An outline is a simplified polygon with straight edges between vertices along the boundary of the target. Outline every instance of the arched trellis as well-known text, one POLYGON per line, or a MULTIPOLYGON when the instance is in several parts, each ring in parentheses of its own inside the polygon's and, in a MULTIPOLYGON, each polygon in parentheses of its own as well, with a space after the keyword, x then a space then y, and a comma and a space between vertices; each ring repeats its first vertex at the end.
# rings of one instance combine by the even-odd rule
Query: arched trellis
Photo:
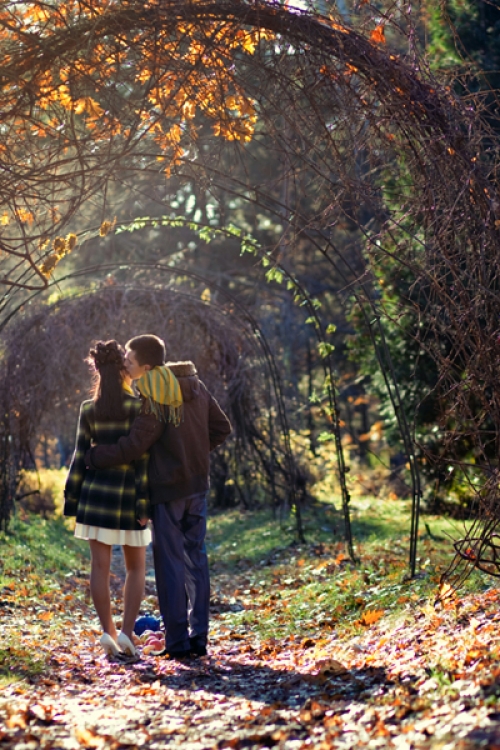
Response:
MULTIPOLYGON (((94 279, 97 271, 108 274, 119 269, 134 272, 141 270, 172 276, 181 275, 200 282, 224 298, 226 305, 201 300, 188 292, 173 288, 162 290, 149 289, 151 293, 181 296, 206 306, 237 323, 242 333, 251 344, 253 349, 264 364, 264 369, 269 380, 277 410, 279 429, 284 441, 285 451, 285 462, 288 467, 287 473, 291 479, 288 489, 289 504, 294 507, 298 539, 304 541, 300 502, 297 500, 295 484, 296 468, 290 441, 290 436, 279 369, 265 335, 254 315, 232 294, 200 275, 185 269, 167 267, 160 264, 137 264, 126 265, 122 264, 109 264, 99 267, 88 268, 67 276, 51 286, 58 286, 60 283, 86 279, 90 274, 94 279)), ((50 314, 52 308, 59 309, 75 300, 90 296, 97 292, 80 290, 63 298, 48 306, 46 314, 50 314)), ((5 318, 0 327, 0 331, 6 328, 11 320, 15 319, 19 309, 15 309, 5 318)), ((128 285, 122 289, 128 293, 148 289, 147 285, 140 287, 128 285)), ((270 429, 270 439, 271 465, 275 462, 272 429, 270 429)), ((4 510, 8 509, 11 499, 4 486, 4 510)), ((349 543, 351 539, 350 527, 346 527, 346 539, 350 553, 349 543)), ((35 292, 27 302, 33 301, 42 292, 35 292)), ((113 292, 120 291, 120 287, 114 287, 113 292)), ((3 475, 6 479, 9 472, 3 471, 3 475)))
MULTIPOLYGON (((264 382, 269 382, 265 392, 274 391, 275 397, 267 406, 269 411, 269 418, 272 422, 272 411, 277 405, 278 419, 278 431, 287 438, 284 444, 284 466, 281 471, 289 478, 287 497, 292 506, 296 505, 297 536, 302 537, 301 515, 300 506, 295 504, 293 480, 295 472, 294 460, 290 448, 288 428, 282 402, 281 385, 272 354, 266 344, 264 335, 259 335, 259 328, 257 322, 250 328, 248 319, 244 320, 240 314, 241 310, 232 309, 204 301, 185 291, 178 289, 158 289, 131 285, 124 288, 117 286, 101 288, 101 292, 80 290, 46 306, 39 307, 24 321, 20 321, 23 337, 30 340, 30 328, 44 327, 49 317, 59 317, 67 329, 68 320, 78 323, 78 316, 75 322, 74 314, 68 318, 67 312, 77 304, 77 310, 84 312, 81 303, 90 297, 104 298, 108 296, 108 304, 111 308, 110 319, 113 320, 115 304, 119 307, 125 304, 129 310, 135 305, 144 305, 148 299, 150 304, 155 300, 159 306, 166 307, 166 315, 173 315, 174 305, 168 305, 168 300, 177 297, 190 302, 192 308, 201 307, 210 307, 210 315, 202 315, 209 322, 216 314, 231 321, 230 330, 239 330, 238 336, 248 340, 247 354, 253 353, 251 358, 261 362, 264 382)), ((270 430, 269 449, 270 457, 268 462, 272 475, 277 465, 277 447, 274 443, 273 434, 274 429, 270 430)), ((18 358, 12 355, 19 355, 19 349, 8 353, 8 362, 12 359, 17 362, 16 368, 20 368, 18 358)), ((24 353, 24 368, 30 368, 30 351, 24 353)), ((226 373, 229 380, 229 388, 231 394, 234 377, 229 369, 226 373)), ((92 335, 99 335, 99 330, 95 331, 96 323, 94 319, 92 335)), ((109 327, 109 320, 103 318, 102 325, 109 327)), ((228 346, 223 346, 222 353, 224 358, 228 346)), ((14 339, 12 343, 16 344, 16 332, 14 332, 14 339)), ((186 304, 180 308, 186 312, 186 304)), ((85 349, 89 342, 85 341, 83 345, 85 349)), ((63 351, 62 360, 67 361, 63 351)), ((283 445, 278 451, 283 454, 283 445)), ((229 404, 233 399, 229 393, 229 404)), ((96 324, 99 329, 99 317, 96 324)), ((59 353, 53 350, 53 356, 59 353)), ((85 276, 80 274, 80 280, 85 276)), ((100 309, 98 302, 95 306, 100 309)), ((84 350, 80 353, 83 357, 84 350)))
MULTIPOLYGON (((494 272, 498 254, 499 204, 495 180, 480 140, 485 132, 478 116, 431 76, 421 60, 408 61, 385 50, 379 36, 349 28, 342 19, 323 18, 270 3, 226 2, 140 4, 132 2, 109 13, 79 18, 74 28, 59 30, 51 45, 50 31, 25 38, 21 68, 15 45, 9 52, 6 80, 17 80, 17 103, 3 108, 17 116, 28 101, 31 106, 38 77, 59 64, 60 56, 106 44, 119 33, 122 43, 137 30, 156 39, 159 30, 173 40, 182 25, 183 35, 215 54, 213 24, 221 24, 223 44, 235 67, 227 66, 233 88, 254 101, 269 132, 278 130, 272 118, 279 111, 287 127, 278 128, 289 178, 293 181, 297 145, 301 147, 300 158, 328 188, 333 203, 326 201, 312 215, 297 209, 286 194, 281 202, 271 190, 265 198, 283 216, 283 236, 292 233, 297 240, 318 232, 331 258, 345 262, 325 230, 341 215, 353 221, 364 235, 371 268, 389 258, 410 270, 417 286, 423 280, 429 288, 429 304, 439 310, 431 325, 432 338, 423 342, 441 367, 440 388, 449 395, 461 378, 460 369, 464 362, 485 409, 488 405, 494 355, 488 342, 494 339, 498 312, 494 272), (403 196, 403 210, 395 211, 390 204, 399 196, 382 197, 385 158, 397 157, 400 175, 409 174, 411 199, 403 196), (278 35, 259 53, 238 58, 228 40, 242 30, 256 29, 278 35), (445 326, 458 339, 445 356, 438 348, 445 326), (356 216, 358 203, 372 206, 373 228, 356 216), (400 257, 399 250, 410 240, 421 252, 400 257), (346 146, 332 136, 331 122, 345 136, 346 146), (283 55, 276 38, 293 47, 293 54, 283 55), (339 110, 347 113, 339 126, 339 110), (313 127, 309 114, 320 124, 313 127), (349 148, 357 149, 350 159, 349 148)), ((140 116, 151 104, 148 97, 164 70, 158 57, 158 69, 132 102, 120 101, 120 88, 113 89, 110 111, 121 111, 130 131, 123 143, 108 125, 109 143, 86 160, 85 147, 99 142, 96 133, 72 130, 78 170, 68 178, 57 174, 58 194, 72 190, 71 179, 79 183, 65 216, 48 228, 36 223, 33 232, 23 225, 19 234, 6 232, 3 248, 19 251, 2 282, 6 286, 31 287, 45 285, 44 276, 56 262, 60 246, 51 246, 40 260, 29 242, 51 237, 70 221, 77 204, 106 185, 116 164, 134 148, 139 149, 146 131, 140 116)), ((204 63, 170 53, 167 70, 186 73, 186 91, 198 94, 188 76, 210 67, 210 55, 204 63)), ((168 153, 165 161, 202 174, 213 175, 216 170, 199 150, 193 160, 168 153)), ((464 395, 454 415, 467 431, 470 407, 464 395)), ((207 115, 226 125, 234 119, 225 104, 207 115)), ((37 170, 33 174, 42 206, 51 205, 37 170)), ((141 150, 141 165, 158 158, 159 149, 141 150)), ((497 438, 500 424, 497 400, 493 398, 492 419, 497 438)), ((233 177, 219 168, 219 180, 227 190, 233 177)), ((475 439, 479 453, 485 454, 479 421, 475 439)), ((154 123, 168 140, 165 122, 159 117, 154 123)), ((9 204, 8 182, 1 197, 5 206, 9 204)), ((490 506, 495 492, 495 479, 487 493, 490 506)), ((181 89, 177 88, 166 104, 172 106, 181 89)), ((77 82, 69 93, 82 98, 77 82)), ((32 177, 29 170, 23 174, 27 185, 32 177)), ((190 142, 188 126, 184 132, 186 144, 190 142)), ((380 321, 379 305, 372 320, 380 321)), ((95 96, 106 96, 103 86, 95 96)), ((10 161, 5 174, 13 173, 10 161)))
MULTIPOLYGON (((90 276, 95 279, 97 274, 108 274, 119 269, 133 272, 138 270, 153 271, 170 276, 181 275, 203 283, 210 289, 219 293, 251 328, 257 345, 263 356, 270 376, 278 408, 278 420, 285 440, 286 460, 289 466, 290 476, 294 476, 296 472, 290 441, 289 431, 283 397, 280 373, 273 354, 262 329, 255 317, 236 296, 214 283, 208 278, 185 268, 146 263, 120 264, 114 263, 87 268, 59 279, 51 284, 49 288, 72 281, 85 279, 90 276)), ((339 426, 340 416, 335 390, 335 382, 330 355, 323 358, 330 406, 329 412, 333 419, 332 426, 339 464, 339 474, 341 482, 344 520, 345 539, 349 555, 354 559, 353 541, 350 523, 349 496, 345 482, 346 468, 343 455, 339 426)), ((327 345, 325 334, 311 297, 299 282, 283 270, 302 302, 306 301, 310 312, 316 320, 315 330, 319 342, 327 345)), ((418 523, 419 496, 413 496, 410 555, 410 574, 415 575, 416 543, 418 523)), ((290 488, 290 500, 296 511, 297 534, 303 540, 303 533, 300 506, 296 501, 294 484, 290 488)), ((16 308, 5 318, 0 327, 0 333, 20 310, 16 308)), ((215 306, 222 314, 227 315, 227 309, 219 305, 215 306)), ((389 380, 391 374, 390 368, 384 368, 389 380)), ((214 302, 197 302, 214 307, 214 302)), ((29 299, 35 299, 41 292, 35 292, 29 299)), ((93 292, 77 292, 79 297, 93 292)), ((72 294, 63 301, 73 299, 72 294)), ((175 293, 190 296, 184 292, 175 293)), ((394 387, 397 388, 397 383, 394 379, 394 387)), ((414 458, 410 453, 410 460, 414 458)))

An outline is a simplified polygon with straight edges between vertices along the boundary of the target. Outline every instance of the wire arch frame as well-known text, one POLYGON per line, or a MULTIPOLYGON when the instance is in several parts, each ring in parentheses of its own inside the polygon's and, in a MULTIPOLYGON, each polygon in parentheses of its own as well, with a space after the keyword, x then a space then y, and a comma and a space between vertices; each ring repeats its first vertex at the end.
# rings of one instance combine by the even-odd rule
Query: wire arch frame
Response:
MULTIPOLYGON (((49 282, 49 290, 64 282, 89 276, 95 277, 97 273, 107 273, 117 270, 154 270, 171 275, 179 275, 186 276, 203 283, 211 289, 219 293, 238 310, 241 317, 250 327, 262 353, 275 395, 278 409, 278 418, 284 439, 286 450, 286 458, 291 476, 296 476, 296 468, 290 443, 290 434, 284 401, 281 377, 272 350, 260 325, 255 317, 237 297, 204 276, 182 267, 169 267, 162 263, 128 263, 118 262, 87 267, 49 282)), ((330 356, 322 359, 331 411, 335 416, 332 426, 339 463, 339 476, 341 481, 344 534, 347 551, 352 560, 356 560, 353 543, 349 506, 350 496, 345 483, 345 477, 347 470, 343 456, 339 430, 334 428, 339 425, 339 414, 335 391, 335 380, 330 356)), ((408 455, 412 466, 417 473, 417 485, 413 492, 410 537, 409 563, 411 576, 415 576, 418 532, 418 518, 420 499, 420 487, 418 481, 418 468, 415 463, 413 451, 408 448, 408 455)), ((383 328, 380 316, 373 307, 374 319, 367 322, 385 379, 391 381, 391 376, 397 393, 397 383, 390 367, 390 354, 386 351, 379 352, 372 331, 374 327, 383 335, 383 328), (384 365, 383 357, 389 357, 389 366, 384 365)), ((317 320, 315 331, 318 342, 325 341, 324 332, 310 295, 300 282, 282 267, 281 270, 308 303, 309 311, 317 320)), ((297 501, 295 488, 292 484, 290 488, 290 503, 296 509, 297 536, 303 541, 304 535, 300 507, 297 501)), ((42 294, 46 289, 40 289, 33 293, 5 316, 0 326, 0 332, 28 302, 42 294)), ((208 304, 227 316, 227 311, 221 306, 197 300, 201 304, 208 304)), ((74 296, 84 296, 93 292, 76 292, 74 296)), ((362 294, 363 298, 369 301, 369 294, 362 294)), ((123 289, 134 289, 129 284, 123 289)), ((186 292, 176 292, 188 296, 186 292)), ((334 263, 333 259, 329 258, 330 263, 334 263)))
MULTIPOLYGON (((297 537, 301 542, 305 541, 301 510, 296 491, 295 481, 297 470, 290 440, 290 432, 284 400, 283 387, 279 370, 274 355, 263 330, 256 319, 250 312, 237 298, 202 275, 184 269, 167 267, 161 264, 136 263, 132 264, 115 263, 97 267, 93 266, 67 275, 50 284, 49 289, 57 287, 61 282, 84 278, 91 274, 95 276, 97 270, 107 272, 119 269, 142 270, 154 270, 172 275, 183 275, 202 282, 211 289, 225 296, 226 300, 231 303, 232 308, 237 310, 237 315, 223 306, 212 301, 204 301, 186 291, 173 288, 163 289, 156 289, 147 285, 118 285, 113 287, 113 291, 148 291, 152 293, 174 295, 185 298, 202 306, 208 306, 218 314, 226 318, 239 319, 239 328, 258 356, 264 368, 270 391, 274 394, 279 428, 282 435, 285 452, 285 462, 292 481, 287 491, 290 505, 294 510, 297 537)), ((39 290, 8 314, 0 326, 0 332, 4 330, 26 304, 42 294, 46 290, 39 290)), ((96 290, 78 291, 54 302, 53 307, 64 305, 77 298, 90 297, 96 290)), ((274 439, 271 433, 271 464, 275 466, 274 439)))

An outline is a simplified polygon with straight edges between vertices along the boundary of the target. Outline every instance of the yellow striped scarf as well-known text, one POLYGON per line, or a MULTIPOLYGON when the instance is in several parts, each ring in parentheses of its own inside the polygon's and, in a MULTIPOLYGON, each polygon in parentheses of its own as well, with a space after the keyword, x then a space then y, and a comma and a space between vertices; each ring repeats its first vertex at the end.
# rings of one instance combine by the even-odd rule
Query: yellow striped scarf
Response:
POLYGON ((149 370, 136 381, 136 387, 145 400, 145 413, 153 413, 159 421, 171 422, 178 427, 182 416, 182 392, 178 381, 169 368, 163 365, 149 370))
POLYGON ((136 395, 130 385, 124 381, 123 381, 122 385, 123 389, 126 394, 136 398, 136 395))

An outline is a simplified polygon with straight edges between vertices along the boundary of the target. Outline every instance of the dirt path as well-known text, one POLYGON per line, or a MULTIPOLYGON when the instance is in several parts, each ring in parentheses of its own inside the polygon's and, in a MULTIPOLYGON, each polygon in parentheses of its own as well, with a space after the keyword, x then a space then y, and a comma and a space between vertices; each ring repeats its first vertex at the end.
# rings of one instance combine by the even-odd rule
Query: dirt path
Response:
MULTIPOLYGON (((414 610, 397 623, 380 621, 347 642, 334 631, 296 634, 287 638, 262 640, 247 625, 236 625, 227 614, 236 608, 252 610, 256 615, 266 601, 266 591, 253 598, 237 594, 239 582, 233 577, 215 576, 210 656, 179 663, 151 657, 128 663, 110 661, 101 653, 89 598, 79 594, 87 584, 85 577, 72 576, 55 592, 21 604, 15 596, 3 600, 2 630, 5 641, 27 665, 23 682, 15 681, 0 691, 0 746, 9 750, 75 750, 82 747, 116 750, 129 747, 199 750, 277 747, 281 750, 373 748, 465 750, 500 747, 500 715, 497 697, 500 691, 498 591, 465 600, 439 613, 414 610), (449 687, 440 683, 447 677, 432 670, 433 657, 445 653, 450 655, 449 687), (28 668, 30 658, 43 669, 28 668)), ((117 553, 113 563, 115 591, 119 593, 123 571, 117 553)))

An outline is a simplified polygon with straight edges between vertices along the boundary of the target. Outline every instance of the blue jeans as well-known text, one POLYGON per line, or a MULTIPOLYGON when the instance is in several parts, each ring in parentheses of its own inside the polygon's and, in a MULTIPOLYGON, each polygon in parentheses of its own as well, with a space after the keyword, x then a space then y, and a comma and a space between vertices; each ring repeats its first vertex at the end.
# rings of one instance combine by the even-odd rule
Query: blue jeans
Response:
POLYGON ((157 590, 161 615, 165 626, 166 635, 165 648, 174 652, 190 650, 190 639, 199 646, 206 645, 209 623, 210 584, 208 562, 205 544, 207 509, 206 495, 202 494, 194 497, 151 505, 151 510, 153 529, 153 549, 157 590))

